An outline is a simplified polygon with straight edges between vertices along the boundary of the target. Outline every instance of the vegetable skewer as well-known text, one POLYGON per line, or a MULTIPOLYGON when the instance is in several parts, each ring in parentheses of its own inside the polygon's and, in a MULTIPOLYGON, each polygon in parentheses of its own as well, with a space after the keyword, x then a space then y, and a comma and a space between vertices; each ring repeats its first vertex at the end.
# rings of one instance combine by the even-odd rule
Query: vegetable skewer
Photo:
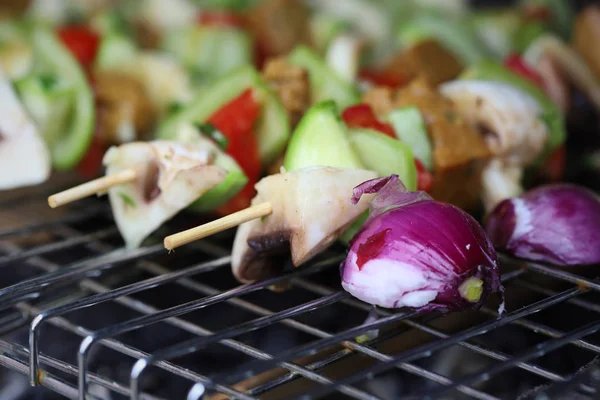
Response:
POLYGON ((136 170, 131 168, 120 171, 116 173, 99 178, 93 180, 58 193, 48 197, 48 203, 51 208, 56 208, 83 198, 91 196, 95 194, 101 194, 105 193, 107 189, 125 183, 135 181, 137 178, 136 170))
POLYGON ((164 240, 164 246, 169 251, 189 243, 215 234, 228 229, 235 227, 244 223, 270 215, 273 211, 272 204, 265 202, 236 212, 205 224, 168 236, 164 240))

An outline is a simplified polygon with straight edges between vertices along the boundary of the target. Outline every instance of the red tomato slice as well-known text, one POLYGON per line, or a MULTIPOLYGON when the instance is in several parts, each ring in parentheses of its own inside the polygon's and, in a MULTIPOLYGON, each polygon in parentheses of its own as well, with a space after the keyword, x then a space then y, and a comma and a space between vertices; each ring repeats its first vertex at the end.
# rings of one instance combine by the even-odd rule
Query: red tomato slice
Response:
POLYGON ((99 139, 95 137, 89 147, 83 159, 79 163, 76 169, 84 178, 88 179, 92 179, 97 177, 101 174, 102 170, 102 160, 106 149, 99 139))
POLYGON ((347 107, 342 114, 342 118, 349 127, 356 127, 373 129, 393 138, 397 138, 393 127, 389 124, 380 122, 369 104, 358 104, 358 105, 347 107))
POLYGON ((245 21, 243 16, 231 12, 223 11, 204 11, 199 14, 197 18, 197 22, 202 25, 213 26, 227 27, 240 28, 245 26, 245 21))
POLYGON ((216 211, 221 214, 228 214, 248 207, 255 192, 254 186, 260 177, 261 169, 258 147, 258 142, 253 127, 260 114, 261 108, 260 104, 254 99, 252 90, 248 89, 239 96, 223 106, 208 119, 229 141, 227 151, 237 162, 248 177, 248 182, 242 191, 232 200, 216 211))
POLYGON ((539 74, 533 69, 526 64, 520 55, 513 53, 506 58, 503 65, 513 72, 525 78, 534 83, 542 89, 545 89, 543 80, 539 74))
POLYGON ((556 149, 545 162, 541 169, 540 173, 543 178, 551 182, 557 182, 563 179, 566 161, 566 145, 562 145, 556 149))
POLYGON ((538 5, 534 4, 530 4, 524 8, 523 13, 523 18, 530 20, 535 20, 543 22, 547 22, 552 20, 553 18, 552 12, 549 7, 539 4, 538 5))
POLYGON ((383 86, 387 86, 392 88, 396 88, 402 86, 406 83, 406 79, 399 73, 395 71, 389 70, 380 70, 382 71, 365 69, 360 71, 359 72, 359 77, 376 85, 383 86))
POLYGON ((80 26, 75 25, 61 28, 58 31, 58 35, 60 39, 82 66, 86 70, 90 68, 96 56, 98 50, 100 39, 99 35, 92 30, 84 26, 80 26))
POLYGON ((429 172, 418 158, 414 159, 417 172, 417 180, 418 184, 417 189, 423 191, 430 192, 433 186, 433 175, 429 172))

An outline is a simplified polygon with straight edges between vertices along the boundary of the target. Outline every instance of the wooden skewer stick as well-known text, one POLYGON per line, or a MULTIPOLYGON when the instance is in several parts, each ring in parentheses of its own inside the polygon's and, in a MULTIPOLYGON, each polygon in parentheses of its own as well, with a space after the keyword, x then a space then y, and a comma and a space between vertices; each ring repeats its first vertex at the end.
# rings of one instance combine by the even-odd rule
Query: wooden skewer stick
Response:
POLYGON ((99 193, 101 193, 114 186, 132 181, 136 179, 136 170, 132 169, 126 169, 117 173, 105 176, 85 183, 53 195, 48 198, 48 203, 51 208, 55 208, 83 198, 99 193))
POLYGON ((164 246, 168 251, 189 243, 231 228, 252 220, 264 217, 272 213, 272 207, 270 203, 261 203, 218 219, 197 227, 168 236, 164 240, 164 246))

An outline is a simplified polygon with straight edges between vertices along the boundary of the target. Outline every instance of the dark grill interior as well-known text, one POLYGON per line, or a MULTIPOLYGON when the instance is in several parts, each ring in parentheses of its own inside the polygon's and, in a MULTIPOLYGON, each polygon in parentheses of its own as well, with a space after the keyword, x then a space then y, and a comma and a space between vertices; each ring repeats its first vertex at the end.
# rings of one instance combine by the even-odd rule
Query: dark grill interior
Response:
POLYGON ((239 398, 354 398, 361 399, 436 398, 461 399, 536 398, 542 390, 553 398, 597 398, 600 369, 595 361, 600 349, 599 282, 591 278, 595 268, 564 270, 502 257, 503 278, 507 289, 507 317, 497 320, 495 299, 478 312, 420 315, 402 310, 378 310, 376 319, 371 307, 349 297, 339 286, 338 265, 343 256, 341 249, 332 249, 309 266, 298 269, 286 268, 284 274, 260 283, 239 286, 231 275, 228 257, 232 232, 167 253, 159 242, 165 232, 174 232, 189 225, 190 216, 182 215, 158 233, 140 250, 124 250, 106 203, 94 199, 77 203, 60 214, 48 213, 43 223, 34 210, 35 224, 26 222, 27 211, 45 207, 44 190, 38 189, 33 201, 20 206, 22 199, 10 198, 0 202, 5 211, 12 203, 23 216, 14 227, 0 232, 0 266, 3 270, 0 294, 1 363, 3 384, 0 393, 2 399, 52 398, 56 394, 78 399, 78 386, 86 389, 90 398, 217 399, 222 394, 239 398), (30 388, 26 375, 45 388, 30 388))

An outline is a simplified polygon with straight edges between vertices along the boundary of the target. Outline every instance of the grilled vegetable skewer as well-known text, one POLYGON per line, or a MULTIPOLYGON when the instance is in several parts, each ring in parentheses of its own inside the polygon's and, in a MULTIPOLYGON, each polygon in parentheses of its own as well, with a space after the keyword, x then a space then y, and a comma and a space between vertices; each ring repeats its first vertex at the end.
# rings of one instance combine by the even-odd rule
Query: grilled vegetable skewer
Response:
POLYGON ((51 208, 56 208, 67 204, 77 200, 97 194, 99 195, 104 193, 110 188, 125 183, 133 181, 137 179, 137 173, 135 169, 126 169, 119 172, 96 179, 58 193, 48 197, 48 203, 51 208))
POLYGON ((266 202, 252 206, 203 225, 168 236, 164 240, 164 245, 167 250, 171 250, 189 243, 231 228, 253 220, 265 217, 271 214, 273 210, 270 203, 266 202))

